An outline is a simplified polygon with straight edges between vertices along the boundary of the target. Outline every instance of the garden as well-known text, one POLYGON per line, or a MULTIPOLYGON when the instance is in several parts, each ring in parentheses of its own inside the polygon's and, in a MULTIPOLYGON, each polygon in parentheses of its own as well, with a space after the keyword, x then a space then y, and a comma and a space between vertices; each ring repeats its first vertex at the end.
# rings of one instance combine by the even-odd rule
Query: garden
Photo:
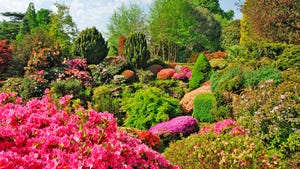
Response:
MULTIPOLYGON (((194 21, 215 18, 214 29, 219 22, 219 38, 214 37, 212 32, 201 33, 196 42, 185 41, 184 32, 179 43, 174 36, 167 42, 164 35, 155 38, 147 31, 134 31, 125 35, 111 33, 108 42, 95 27, 85 29, 73 37, 54 23, 71 26, 73 22, 64 22, 60 19, 68 16, 67 7, 61 4, 55 4, 58 9, 57 14, 43 8, 36 13, 32 2, 25 13, 21 16, 20 29, 14 38, 0 30, 1 36, 0 49, 0 168, 6 169, 17 168, 53 168, 136 169, 142 168, 155 169, 198 169, 283 168, 300 168, 300 71, 299 15, 292 15, 299 18, 297 24, 290 20, 298 29, 287 28, 287 24, 265 33, 265 27, 259 27, 258 19, 253 15, 259 3, 255 0, 247 0, 242 7, 244 14, 242 20, 233 20, 230 12, 219 15, 208 8, 201 8, 194 21), (291 29, 289 35, 283 33, 291 29)), ((192 13, 199 9, 191 6, 188 2, 179 0, 177 6, 178 10, 190 8, 192 13)), ((289 11, 269 7, 276 4, 270 2, 264 8, 276 10, 284 19, 289 11)), ((164 3, 163 9, 174 2, 156 0, 152 9, 158 10, 159 4, 164 3)), ((152 21, 152 32, 157 31, 156 22, 152 21)), ((270 20, 265 26, 279 20, 272 18, 270 13, 270 20)), ((297 4, 294 4, 293 12, 297 13, 297 4)), ((184 17, 175 12, 171 15, 184 17)), ((16 18, 20 15, 10 13, 16 18)), ((0 28, 5 23, 0 21, 0 28)), ((290 5, 297 2, 284 3, 290 5)))

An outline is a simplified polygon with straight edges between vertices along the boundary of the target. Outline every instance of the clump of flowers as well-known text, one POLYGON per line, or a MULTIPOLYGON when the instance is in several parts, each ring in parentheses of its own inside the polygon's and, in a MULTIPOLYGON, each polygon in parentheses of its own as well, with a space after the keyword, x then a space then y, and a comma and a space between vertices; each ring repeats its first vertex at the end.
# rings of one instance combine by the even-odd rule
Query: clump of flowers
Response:
POLYGON ((59 104, 64 108, 58 108, 52 99, 49 92, 40 99, 32 99, 23 105, 18 103, 18 101, 9 101, 15 96, 12 94, 0 94, 0 164, 0 168, 98 168, 118 168, 122 169, 129 168, 178 168, 173 166, 165 159, 163 155, 156 152, 141 142, 141 140, 131 137, 121 130, 117 129, 116 121, 111 113, 100 113, 93 110, 86 110, 82 107, 74 108, 74 112, 64 106, 68 104, 70 96, 60 99, 59 104))
POLYGON ((156 147, 158 146, 160 142, 160 138, 147 130, 142 130, 138 132, 139 139, 144 143, 149 146, 152 147, 156 147))
POLYGON ((192 72, 191 72, 190 68, 186 67, 180 67, 179 70, 178 69, 176 73, 174 73, 174 74, 172 78, 172 79, 177 80, 190 80, 192 76, 192 72))
POLYGON ((229 134, 236 135, 242 135, 249 134, 250 132, 250 130, 246 129, 242 129, 242 127, 237 124, 237 122, 230 119, 225 119, 225 120, 217 122, 210 126, 202 128, 200 132, 199 131, 199 135, 202 135, 209 132, 214 132, 216 134, 220 134, 224 132, 229 131, 229 134))
POLYGON ((160 135, 168 134, 170 133, 174 135, 181 135, 179 134, 186 136, 194 132, 197 132, 199 129, 199 127, 196 119, 190 116, 178 116, 180 117, 176 117, 168 121, 160 123, 150 128, 149 131, 153 133, 153 134, 160 135))

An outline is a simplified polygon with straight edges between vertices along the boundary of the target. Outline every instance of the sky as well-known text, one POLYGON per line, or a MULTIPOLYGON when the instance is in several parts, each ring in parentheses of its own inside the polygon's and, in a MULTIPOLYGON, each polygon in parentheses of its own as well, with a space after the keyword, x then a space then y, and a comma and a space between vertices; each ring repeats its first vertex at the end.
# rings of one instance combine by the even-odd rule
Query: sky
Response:
MULTIPOLYGON (((110 17, 117 8, 121 6, 122 3, 126 4, 133 3, 137 3, 140 7, 146 11, 151 4, 155 0, 0 0, 0 13, 5 12, 25 12, 30 2, 33 2, 35 7, 36 11, 42 8, 49 9, 55 11, 56 9, 54 5, 55 2, 67 4, 70 8, 70 14, 77 25, 78 29, 81 30, 94 26, 103 34, 107 34, 107 26, 109 22, 110 17)), ((241 18, 241 13, 234 4, 238 0, 219 0, 220 5, 223 10, 226 11, 230 10, 234 10, 235 14, 234 18, 237 19, 241 18)), ((0 21, 7 19, 0 14, 0 21)))

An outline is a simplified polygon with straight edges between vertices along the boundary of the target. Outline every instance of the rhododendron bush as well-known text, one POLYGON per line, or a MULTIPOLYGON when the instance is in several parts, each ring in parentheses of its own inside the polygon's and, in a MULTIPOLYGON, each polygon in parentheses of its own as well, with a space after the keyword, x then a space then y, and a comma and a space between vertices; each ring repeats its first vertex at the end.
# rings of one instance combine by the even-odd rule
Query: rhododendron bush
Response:
POLYGON ((26 103, 22 103, 22 99, 11 93, 0 93, 0 168, 97 168, 101 169, 112 168, 178 168, 175 166, 171 166, 164 156, 154 151, 144 144, 140 140, 129 136, 123 131, 117 129, 116 121, 111 113, 100 113, 93 110, 86 110, 82 107, 78 107, 71 111, 69 103, 71 98, 69 95, 62 98, 56 103, 53 102, 48 91, 41 99, 32 99, 26 103))

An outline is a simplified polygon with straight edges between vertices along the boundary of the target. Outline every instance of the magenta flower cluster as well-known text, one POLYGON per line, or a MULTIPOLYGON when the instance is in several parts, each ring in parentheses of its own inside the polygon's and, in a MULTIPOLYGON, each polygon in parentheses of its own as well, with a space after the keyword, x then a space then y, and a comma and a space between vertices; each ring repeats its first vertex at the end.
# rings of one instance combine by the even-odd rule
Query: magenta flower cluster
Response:
POLYGON ((250 132, 250 130, 246 129, 246 130, 242 128, 242 127, 237 124, 237 122, 230 119, 225 119, 225 120, 214 123, 212 126, 202 128, 199 134, 202 135, 209 132, 213 132, 217 134, 220 134, 225 131, 229 131, 229 134, 238 135, 242 135, 249 134, 250 132))
POLYGON ((150 128, 149 131, 157 135, 162 135, 171 133, 172 134, 182 134, 185 136, 198 131, 199 129, 199 127, 196 119, 190 116, 178 116, 180 117, 176 117, 168 121, 160 123, 150 128))
POLYGON ((165 159, 163 155, 142 144, 141 140, 128 136, 125 132, 118 130, 116 122, 112 114, 106 113, 100 113, 93 110, 86 110, 80 107, 72 112, 66 107, 71 96, 67 96, 59 101, 60 107, 53 102, 49 93, 44 95, 41 99, 33 99, 21 105, 22 101, 13 94, 0 93, 0 168, 34 168, 38 169, 43 168, 47 169, 60 168, 93 168, 101 169, 116 168, 120 169, 135 168, 151 168, 155 169, 164 168, 179 168, 172 165, 165 159))
POLYGON ((190 68, 186 67, 181 67, 179 71, 177 70, 175 74, 174 72, 172 79, 177 80, 183 80, 187 79, 190 80, 192 76, 192 72, 191 72, 190 68))

